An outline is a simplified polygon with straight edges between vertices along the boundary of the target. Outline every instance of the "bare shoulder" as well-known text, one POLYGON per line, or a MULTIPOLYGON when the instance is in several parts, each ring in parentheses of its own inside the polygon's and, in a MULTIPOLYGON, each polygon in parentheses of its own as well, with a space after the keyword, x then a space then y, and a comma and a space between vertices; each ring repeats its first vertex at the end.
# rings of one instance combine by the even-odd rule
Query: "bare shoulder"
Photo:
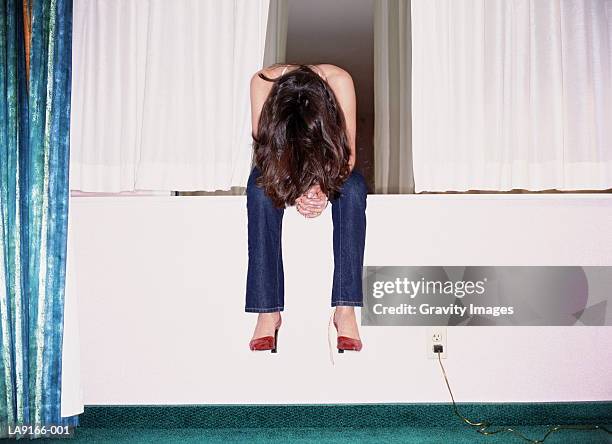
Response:
POLYGON ((252 76, 252 80, 256 80, 258 79, 264 82, 270 83, 259 77, 259 74, 262 74, 267 77, 273 79, 281 75, 285 65, 279 65, 272 65, 268 67, 263 68, 255 72, 252 76))
POLYGON ((283 69, 283 65, 273 65, 256 71, 251 77, 250 82, 250 93, 252 110, 254 115, 258 115, 273 85, 273 83, 260 77, 260 73, 266 77, 272 79, 281 75, 283 69))
POLYGON ((348 71, 335 65, 327 64, 319 65, 321 70, 325 73, 326 80, 335 94, 341 102, 351 101, 354 100, 355 92, 355 86, 352 77, 348 71))
POLYGON ((324 74, 325 78, 327 79, 328 83, 333 82, 352 82, 352 78, 349 72, 342 68, 332 64, 320 64, 316 65, 324 74))
POLYGON ((251 77, 250 84, 251 88, 251 92, 256 94, 258 93, 267 92, 272 87, 272 83, 263 79, 258 75, 262 74, 269 78, 274 78, 278 76, 282 70, 282 66, 273 66, 269 67, 263 68, 254 73, 251 77))

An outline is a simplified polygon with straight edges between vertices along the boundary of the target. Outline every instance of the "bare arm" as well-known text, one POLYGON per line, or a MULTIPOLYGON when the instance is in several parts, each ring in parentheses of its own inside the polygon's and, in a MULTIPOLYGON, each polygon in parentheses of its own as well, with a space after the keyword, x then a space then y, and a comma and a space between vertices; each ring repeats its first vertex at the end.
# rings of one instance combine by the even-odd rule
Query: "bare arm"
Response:
POLYGON ((263 69, 257 72, 251 77, 250 86, 251 117, 252 123, 252 132, 253 136, 257 136, 258 125, 259 119, 263 105, 272 87, 272 83, 260 78, 258 75, 260 72, 271 78, 271 74, 268 69, 263 69))
POLYGON ((344 114, 351 153, 349 164, 351 171, 354 167, 356 160, 356 96, 354 84, 351 75, 346 71, 336 66, 332 73, 328 77, 327 81, 332 88, 341 108, 344 114))

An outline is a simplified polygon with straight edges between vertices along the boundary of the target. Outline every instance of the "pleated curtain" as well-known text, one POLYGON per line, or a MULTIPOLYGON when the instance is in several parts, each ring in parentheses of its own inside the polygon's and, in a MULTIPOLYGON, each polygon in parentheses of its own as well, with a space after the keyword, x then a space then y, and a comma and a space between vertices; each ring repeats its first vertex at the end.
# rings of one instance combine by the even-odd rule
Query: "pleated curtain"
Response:
POLYGON ((0 408, 1 437, 7 437, 9 429, 17 425, 78 425, 78 416, 61 417, 61 377, 64 295, 69 183, 69 135, 70 117, 72 0, 1 0, 0 5, 0 154, 0 408))
POLYGON ((375 120, 374 125, 375 190, 376 194, 406 194, 414 192, 414 187, 411 131, 412 127, 411 112, 411 36, 410 0, 375 0, 374 5, 374 85, 375 120))
POLYGON ((83 0, 75 3, 74 22, 74 61, 71 178, 71 189, 89 192, 126 192, 143 190, 205 191, 228 190, 233 186, 245 186, 250 170, 252 157, 250 107, 250 77, 263 66, 269 0, 83 0))
POLYGON ((412 144, 415 191, 524 190, 598 190, 612 188, 612 0, 412 0, 412 144))

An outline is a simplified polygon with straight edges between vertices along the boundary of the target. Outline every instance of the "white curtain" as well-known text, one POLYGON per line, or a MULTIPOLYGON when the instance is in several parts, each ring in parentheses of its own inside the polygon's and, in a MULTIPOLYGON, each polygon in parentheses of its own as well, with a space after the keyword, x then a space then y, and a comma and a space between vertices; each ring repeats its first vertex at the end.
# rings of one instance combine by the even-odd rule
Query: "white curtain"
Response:
POLYGON ((543 189, 574 190, 612 188, 612 0, 412 0, 412 80, 413 150, 415 191, 543 189))
POLYGON ((250 169, 252 152, 249 95, 250 76, 263 66, 269 0, 239 0, 229 1, 207 0, 76 0, 74 6, 70 189, 100 192, 146 190, 211 191, 245 185, 250 169))
POLYGON ((414 184, 412 165, 411 136, 412 127, 411 116, 411 24, 409 0, 377 0, 374 4, 374 83, 375 108, 374 139, 375 192, 379 194, 414 193, 414 184))

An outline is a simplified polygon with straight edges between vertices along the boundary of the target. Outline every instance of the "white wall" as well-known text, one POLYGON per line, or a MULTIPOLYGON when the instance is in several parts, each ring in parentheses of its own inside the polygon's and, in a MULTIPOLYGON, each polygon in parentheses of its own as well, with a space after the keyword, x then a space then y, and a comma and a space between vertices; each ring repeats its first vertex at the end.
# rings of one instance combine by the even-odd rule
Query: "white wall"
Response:
MULTIPOLYGON (((330 208, 319 219, 302 219, 293 208, 286 210, 283 233, 286 289, 286 309, 277 354, 249 352, 248 345, 256 315, 243 312, 247 258, 245 197, 73 197, 71 206, 76 254, 83 392, 85 404, 282 403, 444 402, 450 401, 437 361, 425 359, 425 327, 362 327, 363 352, 335 355, 335 368, 330 364, 327 345, 327 327, 333 267, 330 208)), ((578 194, 557 196, 458 195, 369 195, 365 265, 612 265, 612 196, 578 194)), ((449 327, 446 369, 457 402, 612 400, 612 327, 449 327)))

